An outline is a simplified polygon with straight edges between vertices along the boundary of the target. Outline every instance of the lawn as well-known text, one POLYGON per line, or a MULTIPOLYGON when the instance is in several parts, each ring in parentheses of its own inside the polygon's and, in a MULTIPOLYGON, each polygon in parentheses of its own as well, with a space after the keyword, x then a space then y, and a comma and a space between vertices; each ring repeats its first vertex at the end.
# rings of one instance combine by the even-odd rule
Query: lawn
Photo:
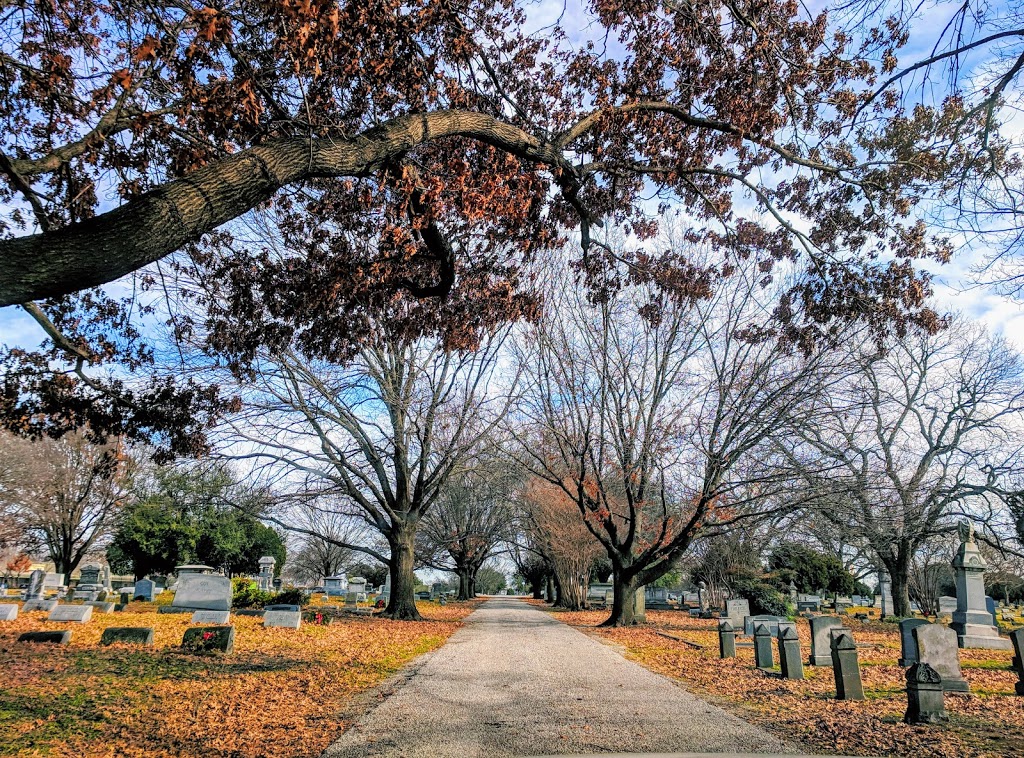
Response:
MULTIPOLYGON (((1014 696, 1015 673, 1010 669, 1012 651, 960 650, 961 666, 973 694, 947 694, 944 701, 951 720, 943 726, 909 726, 901 722, 906 708, 904 669, 896 664, 901 650, 897 624, 848 620, 860 648, 858 652, 866 698, 864 702, 836 701, 832 668, 804 667, 805 681, 786 681, 777 673, 762 673, 754 668, 753 647, 738 647, 736 659, 718 659, 717 620, 696 620, 674 611, 648 611, 648 625, 631 629, 596 628, 609 615, 606 611, 556 612, 556 617, 606 642, 621 646, 627 657, 652 670, 685 683, 689 690, 812 752, 853 755, 971 756, 1024 756, 1024 697, 1014 696)), ((801 619, 797 623, 805 665, 810 647, 809 623, 801 619)), ((777 646, 773 654, 778 665, 777 646)))
POLYGON ((42 612, 23 614, 14 622, 0 622, 0 755, 35 756, 300 756, 319 755, 362 710, 358 696, 383 681, 417 656, 440 646, 461 624, 460 620, 475 608, 476 603, 453 603, 443 607, 424 602, 419 609, 429 622, 399 622, 347 615, 326 626, 303 625, 300 629, 264 628, 260 617, 232 616, 236 631, 234 654, 191 656, 180 651, 181 638, 190 621, 189 614, 159 614, 151 604, 132 605, 125 612, 95 616, 87 625, 47 623, 42 612), (156 640, 152 649, 123 645, 100 647, 99 638, 107 626, 154 627, 156 640), (72 629, 72 641, 68 646, 18 643, 15 639, 24 631, 72 629))

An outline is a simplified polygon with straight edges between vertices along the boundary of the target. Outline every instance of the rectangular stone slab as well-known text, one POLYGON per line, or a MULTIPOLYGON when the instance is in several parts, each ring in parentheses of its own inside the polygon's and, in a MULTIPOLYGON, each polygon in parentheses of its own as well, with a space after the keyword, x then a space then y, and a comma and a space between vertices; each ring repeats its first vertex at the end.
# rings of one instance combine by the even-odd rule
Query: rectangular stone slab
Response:
POLYGON ((835 616, 818 616, 810 619, 811 639, 811 651, 808 661, 809 665, 831 667, 832 663, 831 648, 831 629, 844 626, 843 618, 835 616))
POLYGON ((264 615, 264 627, 280 627, 298 629, 301 623, 301 613, 297 611, 273 610, 267 610, 264 615))
POLYGON ((969 685, 963 678, 959 662, 957 634, 953 629, 939 624, 925 624, 911 630, 917 644, 919 662, 926 663, 939 673, 942 679, 943 690, 969 692, 969 685))
POLYGON ((40 598, 35 598, 37 599, 27 601, 24 605, 22 609, 23 612, 39 611, 50 612, 58 605, 58 601, 54 600, 47 600, 40 598))
POLYGON ((46 621, 61 622, 67 622, 86 623, 91 619, 93 612, 93 607, 88 605, 57 605, 49 614, 46 621))
POLYGON ((201 610, 193 613, 190 624, 226 624, 230 623, 230 611, 219 611, 201 610))
POLYGON ((232 587, 230 579, 223 576, 200 574, 185 574, 179 577, 172 606, 197 610, 230 611, 232 596, 232 587))
POLYGON ((0 621, 13 621, 17 619, 18 615, 18 606, 15 604, 0 604, 0 621))
POLYGON ((18 637, 18 642, 46 643, 59 644, 69 644, 72 635, 71 631, 36 631, 34 632, 25 632, 18 637))
POLYGON ((114 602, 96 601, 91 601, 84 604, 94 608, 96 613, 100 613, 105 614, 114 612, 115 606, 114 602))
POLYGON ((148 646, 153 644, 154 636, 154 629, 147 627, 110 627, 105 629, 101 637, 100 645, 108 645, 118 643, 146 645, 148 646))

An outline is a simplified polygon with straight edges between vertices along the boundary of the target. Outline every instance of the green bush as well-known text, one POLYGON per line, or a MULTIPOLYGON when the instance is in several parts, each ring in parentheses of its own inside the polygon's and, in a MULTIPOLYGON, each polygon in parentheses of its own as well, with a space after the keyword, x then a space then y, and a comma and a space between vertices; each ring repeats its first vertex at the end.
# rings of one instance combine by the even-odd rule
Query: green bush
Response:
POLYGON ((232 583, 233 593, 232 606, 236 608, 244 608, 261 607, 269 603, 274 594, 260 590, 256 581, 248 578, 233 578, 232 583))
POLYGON ((792 612, 787 597, 770 585, 757 579, 743 579, 733 582, 732 586, 733 592, 749 601, 752 615, 762 615, 789 616, 792 612))
POLYGON ((310 595, 306 591, 296 588, 291 588, 272 595, 266 604, 287 604, 303 606, 308 604, 310 595))

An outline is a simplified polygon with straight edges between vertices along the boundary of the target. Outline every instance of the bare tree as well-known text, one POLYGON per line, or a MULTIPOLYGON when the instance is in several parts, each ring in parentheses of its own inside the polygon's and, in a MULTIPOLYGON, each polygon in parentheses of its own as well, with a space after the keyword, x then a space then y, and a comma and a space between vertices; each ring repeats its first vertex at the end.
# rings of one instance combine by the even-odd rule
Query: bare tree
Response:
POLYGON ((126 497, 124 482, 131 468, 131 460, 118 443, 99 445, 90 441, 84 433, 79 432, 54 440, 46 439, 34 442, 7 435, 0 436, 0 456, 9 475, 0 487, 0 500, 15 527, 46 550, 58 573, 63 573, 66 581, 87 555, 101 546, 113 527, 115 518, 126 497))
POLYGON ((806 476, 808 487, 820 493, 818 512, 845 533, 861 540, 891 577, 895 614, 909 615, 911 566, 916 554, 929 540, 952 531, 957 516, 984 521, 1001 510, 1012 493, 1007 487, 1022 467, 1020 425, 1024 411, 1023 365, 1020 358, 1003 340, 990 338, 980 330, 955 319, 948 329, 936 335, 912 334, 894 341, 881 351, 872 343, 854 347, 855 374, 846 384, 815 400, 822 405, 815 424, 802 427, 793 439, 792 460, 809 462, 815 473, 806 476))
POLYGON ((325 577, 338 575, 356 561, 361 552, 351 546, 366 544, 366 525, 346 515, 330 505, 292 508, 290 512, 291 524, 300 523, 304 529, 297 548, 288 555, 288 572, 300 581, 310 584, 320 584, 325 577))
MULTIPOLYGON (((492 382, 501 335, 485 341, 477 352, 450 352, 438 341, 381 337, 346 365, 309 360, 290 350, 267 356, 260 364, 251 384, 241 387, 245 410, 231 421, 231 440, 249 449, 235 457, 258 461, 270 475, 277 475, 284 505, 290 497, 306 502, 330 497, 340 513, 355 517, 385 538, 387 551, 365 545, 334 542, 371 555, 390 567, 391 593, 386 614, 393 618, 420 619, 414 596, 415 539, 422 519, 445 490, 453 473, 461 469, 502 413, 508 396, 497 396, 499 381, 492 382)), ((293 521, 285 512, 274 519, 295 531, 323 537, 316 529, 293 521)))

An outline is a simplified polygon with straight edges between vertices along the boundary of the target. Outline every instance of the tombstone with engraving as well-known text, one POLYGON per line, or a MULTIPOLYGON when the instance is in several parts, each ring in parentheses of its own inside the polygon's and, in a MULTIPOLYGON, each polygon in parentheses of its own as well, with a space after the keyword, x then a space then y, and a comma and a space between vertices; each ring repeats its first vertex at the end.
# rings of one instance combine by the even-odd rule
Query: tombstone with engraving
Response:
POLYGON ((273 587, 274 571, 276 563, 276 559, 271 556, 263 556, 258 560, 259 568, 258 585, 260 590, 266 592, 271 591, 273 587))
POLYGON ((25 601, 31 601, 42 597, 43 587, 43 582, 46 572, 37 569, 31 572, 28 585, 25 591, 25 601))
POLYGON ((915 627, 912 631, 918 652, 918 661, 927 664, 940 674, 944 691, 969 692, 969 686, 962 674, 958 654, 957 635, 951 628, 937 624, 925 624, 915 627))
POLYGON ((950 626, 956 633, 959 647, 966 648, 1012 649, 1009 639, 1000 637, 994 618, 986 605, 984 581, 984 572, 987 565, 974 539, 973 525, 966 521, 961 523, 959 531, 962 542, 952 562, 957 590, 957 609, 953 612, 950 626))
POLYGON ((160 608, 162 612, 193 612, 197 610, 230 611, 232 596, 232 587, 230 579, 223 576, 203 574, 184 574, 179 577, 174 597, 169 611, 160 608))
POLYGON ((144 578, 139 580, 135 583, 133 595, 134 600, 152 602, 154 596, 155 584, 152 580, 144 578))
POLYGON ((892 596, 891 581, 889 574, 885 571, 881 570, 878 575, 879 579, 879 594, 878 605, 880 609, 880 614, 883 619, 894 615, 894 605, 892 596))
POLYGON ((324 578, 324 586, 325 592, 329 597, 334 596, 345 596, 348 584, 346 575, 337 575, 324 578))
POLYGON ((745 618, 751 615, 750 610, 749 601, 744 598, 734 598, 726 601, 725 619, 726 617, 735 629, 744 629, 744 634, 746 634, 744 623, 745 618))
POLYGON ((817 616, 809 620, 811 632, 811 650, 808 662, 810 666, 823 666, 828 667, 832 666, 831 643, 831 631, 836 628, 843 628, 844 621, 838 616, 817 616))
POLYGON ((363 577, 357 576, 348 578, 348 594, 355 593, 358 597, 358 602, 365 602, 366 598, 366 588, 367 580, 363 577))

